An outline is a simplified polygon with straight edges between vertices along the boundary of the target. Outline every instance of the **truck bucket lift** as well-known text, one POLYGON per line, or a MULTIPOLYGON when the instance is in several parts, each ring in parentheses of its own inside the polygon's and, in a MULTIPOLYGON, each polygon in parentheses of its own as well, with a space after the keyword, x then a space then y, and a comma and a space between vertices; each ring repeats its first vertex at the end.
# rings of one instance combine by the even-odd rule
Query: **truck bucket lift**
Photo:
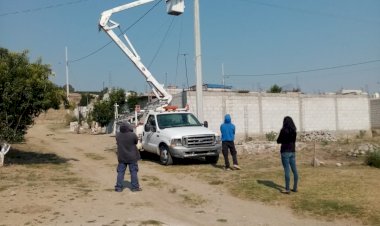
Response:
MULTIPOLYGON (((159 106, 161 107, 169 105, 172 100, 172 95, 167 92, 160 83, 156 80, 148 69, 141 61, 140 57, 130 41, 126 34, 122 34, 125 40, 124 42, 112 29, 119 27, 119 24, 114 21, 110 20, 112 14, 116 13, 141 5, 155 1, 156 0, 138 0, 133 2, 129 3, 107 10, 102 13, 99 23, 100 28, 104 30, 108 35, 118 46, 133 63, 145 78, 147 82, 152 89, 153 92, 159 101, 159 106)), ((179 15, 183 13, 184 9, 184 0, 166 0, 167 8, 167 13, 171 15, 179 15)))

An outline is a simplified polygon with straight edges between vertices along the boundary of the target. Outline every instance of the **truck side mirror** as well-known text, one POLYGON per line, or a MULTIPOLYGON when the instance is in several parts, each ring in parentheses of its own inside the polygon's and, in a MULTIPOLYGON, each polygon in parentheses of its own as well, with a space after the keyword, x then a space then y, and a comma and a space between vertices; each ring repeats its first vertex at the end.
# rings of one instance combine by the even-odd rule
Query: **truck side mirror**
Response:
POLYGON ((144 129, 145 132, 149 132, 150 130, 151 129, 149 124, 145 124, 144 129))
POLYGON ((208 128, 208 122, 206 121, 204 121, 204 127, 208 128))

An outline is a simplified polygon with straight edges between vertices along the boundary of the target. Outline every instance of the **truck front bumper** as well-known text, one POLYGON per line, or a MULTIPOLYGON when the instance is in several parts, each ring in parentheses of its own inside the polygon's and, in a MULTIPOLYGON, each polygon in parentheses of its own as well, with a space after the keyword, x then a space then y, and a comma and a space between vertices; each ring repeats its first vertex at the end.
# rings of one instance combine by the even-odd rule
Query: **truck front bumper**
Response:
POLYGON ((170 152, 173 157, 178 158, 193 158, 209 156, 216 156, 220 154, 221 150, 221 144, 217 144, 213 146, 201 147, 188 147, 180 146, 170 147, 170 152))

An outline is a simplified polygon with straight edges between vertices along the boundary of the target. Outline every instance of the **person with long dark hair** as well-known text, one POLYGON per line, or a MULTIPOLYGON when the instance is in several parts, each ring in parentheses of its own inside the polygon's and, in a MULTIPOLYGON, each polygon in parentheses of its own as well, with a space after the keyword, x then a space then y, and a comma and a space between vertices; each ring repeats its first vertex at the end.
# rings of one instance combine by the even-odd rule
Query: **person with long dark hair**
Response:
POLYGON ((290 194, 290 191, 297 192, 298 190, 298 174, 296 164, 296 153, 295 146, 297 133, 296 131, 296 127, 291 117, 286 116, 283 121, 283 125, 278 138, 276 142, 282 145, 280 150, 281 154, 281 159, 285 174, 285 191, 281 191, 286 194, 290 194), (290 189, 290 169, 292 170, 294 182, 292 191, 290 189))

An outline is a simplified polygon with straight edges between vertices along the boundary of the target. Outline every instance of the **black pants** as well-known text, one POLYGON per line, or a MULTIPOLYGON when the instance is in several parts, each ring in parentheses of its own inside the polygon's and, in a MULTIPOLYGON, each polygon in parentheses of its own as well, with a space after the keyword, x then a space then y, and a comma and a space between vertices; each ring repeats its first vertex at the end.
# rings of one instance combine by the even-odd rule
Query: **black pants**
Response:
POLYGON ((225 167, 230 167, 229 159, 228 154, 228 150, 229 150, 232 156, 233 163, 234 165, 238 165, 237 158, 237 152, 235 148, 234 141, 222 141, 222 152, 224 157, 225 163, 225 167))

